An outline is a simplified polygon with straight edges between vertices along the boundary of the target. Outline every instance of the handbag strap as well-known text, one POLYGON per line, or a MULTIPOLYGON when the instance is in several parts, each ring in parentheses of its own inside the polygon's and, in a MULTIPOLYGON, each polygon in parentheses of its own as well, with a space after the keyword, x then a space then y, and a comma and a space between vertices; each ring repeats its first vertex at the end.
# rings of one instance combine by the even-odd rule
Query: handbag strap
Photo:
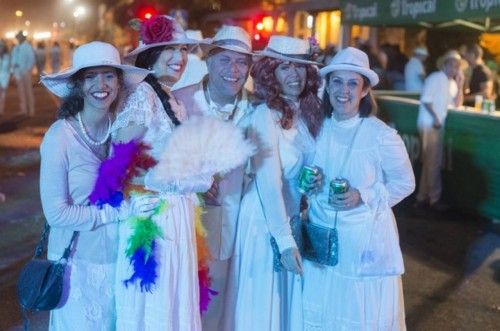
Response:
MULTIPOLYGON (((348 159, 351 154, 352 148, 353 146, 358 133, 361 126, 363 124, 364 118, 363 119, 362 117, 360 122, 357 126, 354 133, 348 146, 348 148, 343 160, 339 171, 339 175, 341 176, 342 174, 348 159)), ((331 155, 334 153, 331 153, 331 147, 332 137, 331 132, 330 130, 329 141, 329 160, 331 163, 331 155)), ((337 225, 338 215, 338 211, 335 211, 334 222, 334 229, 336 229, 337 225)))
MULTIPOLYGON (((46 245, 47 238, 50 231, 50 226, 46 220, 45 223, 43 231, 40 239, 35 249, 34 259, 35 258, 39 258, 43 253, 45 249, 46 245)), ((78 234, 78 231, 74 231, 72 235, 71 239, 68 245, 65 249, 62 258, 67 260, 71 252, 71 249, 72 245, 78 234)))

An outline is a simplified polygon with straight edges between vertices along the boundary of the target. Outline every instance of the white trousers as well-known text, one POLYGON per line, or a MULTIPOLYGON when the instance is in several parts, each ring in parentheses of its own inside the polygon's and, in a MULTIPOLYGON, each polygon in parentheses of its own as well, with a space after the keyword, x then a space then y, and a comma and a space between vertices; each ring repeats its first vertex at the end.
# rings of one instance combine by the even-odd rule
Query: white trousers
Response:
POLYGON ((203 331, 220 331, 225 330, 223 324, 223 315, 225 311, 225 298, 228 275, 229 260, 219 260, 215 259, 209 262, 209 273, 212 281, 211 288, 212 289, 218 292, 218 294, 212 298, 207 311, 202 316, 202 327, 203 331))
POLYGON ((431 205, 436 202, 441 198, 442 190, 442 181, 441 174, 443 154, 444 126, 439 129, 429 128, 419 128, 419 133, 421 138, 422 148, 422 170, 417 197, 418 202, 428 200, 431 205))
POLYGON ((30 70, 18 76, 16 74, 16 77, 20 106, 21 113, 25 114, 31 117, 35 115, 34 100, 31 70, 30 70))

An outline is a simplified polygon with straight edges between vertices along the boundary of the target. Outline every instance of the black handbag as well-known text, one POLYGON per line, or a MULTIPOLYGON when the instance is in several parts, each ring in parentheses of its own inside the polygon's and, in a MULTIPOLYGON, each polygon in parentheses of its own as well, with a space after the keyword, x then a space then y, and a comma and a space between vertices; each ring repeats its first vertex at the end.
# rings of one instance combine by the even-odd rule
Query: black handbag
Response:
POLYGON ((35 250, 34 256, 23 268, 20 273, 17 284, 17 292, 19 304, 20 304, 24 320, 24 329, 27 330, 29 325, 28 312, 30 311, 51 310, 56 308, 60 303, 63 291, 63 281, 66 264, 71 251, 72 245, 78 233, 75 231, 72 236, 70 243, 66 248, 61 258, 57 261, 51 261, 40 258, 44 250, 50 227, 46 221, 41 238, 35 250))

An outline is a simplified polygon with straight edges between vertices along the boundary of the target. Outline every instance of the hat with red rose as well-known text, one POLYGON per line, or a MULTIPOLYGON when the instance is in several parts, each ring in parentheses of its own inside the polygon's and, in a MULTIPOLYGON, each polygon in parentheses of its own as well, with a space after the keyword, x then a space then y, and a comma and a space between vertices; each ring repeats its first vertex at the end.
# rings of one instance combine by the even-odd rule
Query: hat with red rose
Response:
POLYGON ((136 19, 130 21, 130 24, 134 30, 139 31, 139 43, 138 47, 125 56, 125 60, 133 62, 138 54, 153 47, 173 45, 191 45, 195 48, 199 41, 187 37, 185 32, 181 25, 172 17, 165 15, 156 15, 147 20, 143 21, 136 19))

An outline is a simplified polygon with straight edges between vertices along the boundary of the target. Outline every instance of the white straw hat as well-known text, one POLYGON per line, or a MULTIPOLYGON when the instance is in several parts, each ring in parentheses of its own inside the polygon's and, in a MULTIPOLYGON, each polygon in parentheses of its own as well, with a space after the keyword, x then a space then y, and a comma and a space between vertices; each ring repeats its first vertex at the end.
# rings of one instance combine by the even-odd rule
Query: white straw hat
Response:
POLYGON ((126 87, 134 86, 142 81, 150 72, 147 70, 127 65, 121 64, 119 53, 117 49, 110 44, 98 41, 94 41, 80 46, 74 51, 71 67, 61 72, 48 75, 41 76, 41 83, 51 92, 57 96, 63 98, 70 95, 72 87, 71 77, 80 70, 92 67, 107 66, 119 69, 123 72, 123 82, 126 87))
POLYGON ((305 64, 309 64, 320 65, 320 63, 310 60, 312 53, 311 46, 308 40, 299 39, 287 36, 272 35, 265 49, 256 53, 255 60, 259 60, 263 57, 269 57, 287 61, 305 64))
POLYGON ((232 51, 249 55, 253 55, 252 50, 251 38, 247 32, 243 29, 241 27, 228 25, 223 25, 215 35, 213 38, 208 38, 200 42, 200 47, 206 56, 212 49, 218 48, 232 51))
POLYGON ((372 87, 378 84, 379 78, 376 72, 370 69, 368 57, 366 53, 356 48, 351 47, 347 47, 336 54, 332 59, 328 65, 320 69, 320 75, 323 77, 329 73, 334 71, 343 70, 351 71, 355 72, 364 76, 369 80, 372 87))
POLYGON ((158 15, 140 23, 140 38, 138 47, 125 56, 126 61, 134 62, 137 55, 146 50, 154 47, 172 45, 191 45, 196 48, 198 41, 187 37, 185 32, 181 25, 172 17, 165 15, 158 15))

